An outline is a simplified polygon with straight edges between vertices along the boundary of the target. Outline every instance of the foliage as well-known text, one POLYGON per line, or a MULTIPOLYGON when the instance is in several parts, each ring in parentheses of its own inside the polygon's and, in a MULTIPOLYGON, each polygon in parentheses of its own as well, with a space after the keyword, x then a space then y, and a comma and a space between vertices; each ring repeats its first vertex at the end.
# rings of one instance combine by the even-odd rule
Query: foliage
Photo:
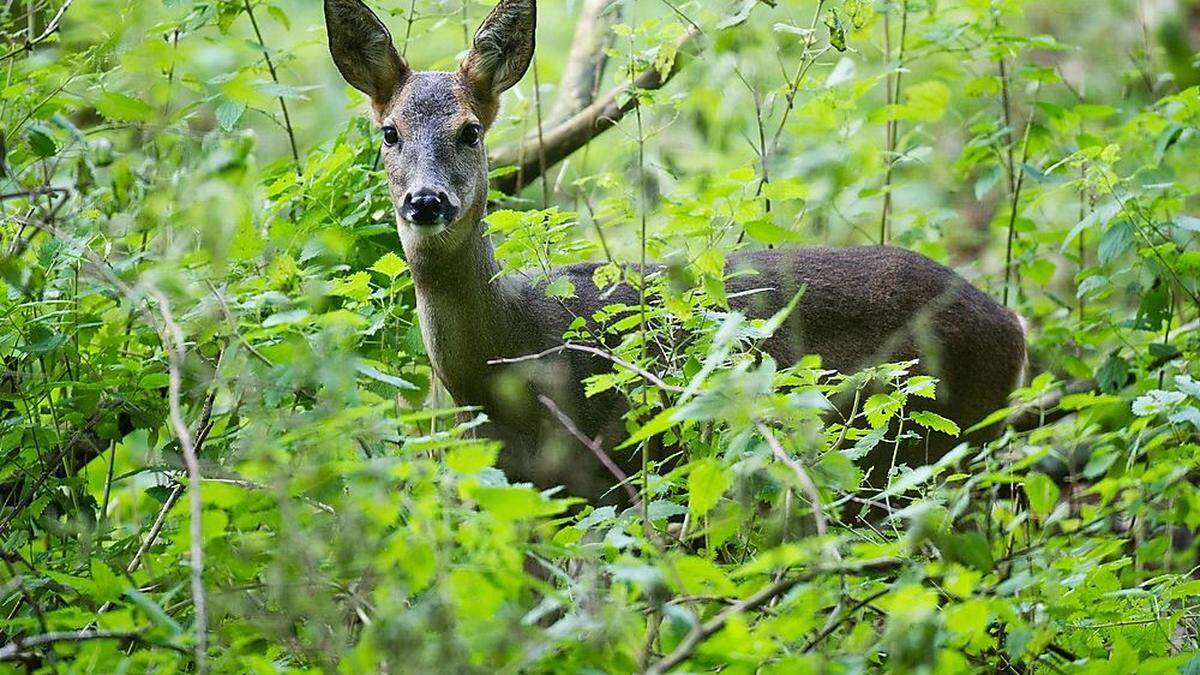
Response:
MULTIPOLYGON (((590 394, 617 390, 630 402, 628 443, 609 452, 640 454, 658 440, 680 451, 670 464, 646 452, 634 508, 597 507, 511 483, 493 466, 502 448, 474 433, 483 419, 439 393, 421 343, 412 288, 378 167, 378 139, 327 61, 318 2, 226 0, 1 3, 3 95, 0 105, 0 359, 0 665, 47 671, 626 671, 678 668, 730 672, 1194 672, 1199 668, 1194 533, 1200 525, 1200 386, 1197 368, 1200 106, 1194 47, 1181 47, 1196 10, 1188 2, 952 0, 625 3, 609 47, 608 87, 650 68, 680 74, 663 89, 636 92, 637 112, 518 197, 500 195, 489 223, 506 273, 598 258, 597 287, 632 280, 642 255, 667 262, 667 273, 646 279, 645 303, 609 306, 599 318, 615 356, 652 375, 618 367, 585 383, 590 394), (725 255, 742 246, 873 243, 882 239, 949 263, 1029 320, 1033 378, 990 423, 1028 417, 985 446, 965 444, 929 466, 895 466, 879 491, 862 490, 864 453, 934 431, 967 432, 911 405, 938 386, 903 362, 856 374, 827 373, 817 359, 778 365, 757 352, 779 319, 754 322, 727 310, 725 255), (683 328, 694 337, 678 352, 647 348, 683 328), (674 47, 695 21, 703 29, 686 63, 674 47), (855 401, 847 419, 829 415, 830 399, 855 401), (203 552, 201 595, 189 582, 203 552), (185 460, 197 448, 200 483, 185 460)), ((423 67, 451 68, 488 2, 385 3, 389 22, 411 61, 423 67)), ((541 125, 540 99, 553 96, 575 9, 542 3, 538 95, 530 78, 512 95, 488 143, 513 143, 541 125)), ((549 295, 571 297, 570 282, 548 284, 549 295)))

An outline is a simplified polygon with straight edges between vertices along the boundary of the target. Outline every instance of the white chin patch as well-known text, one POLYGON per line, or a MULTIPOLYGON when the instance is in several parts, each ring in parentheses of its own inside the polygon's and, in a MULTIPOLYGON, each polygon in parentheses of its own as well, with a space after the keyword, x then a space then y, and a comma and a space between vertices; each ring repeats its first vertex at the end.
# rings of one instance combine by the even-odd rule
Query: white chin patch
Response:
POLYGON ((420 239, 431 239, 441 234, 447 227, 443 224, 439 224, 427 226, 415 224, 409 222, 405 222, 405 226, 420 239))

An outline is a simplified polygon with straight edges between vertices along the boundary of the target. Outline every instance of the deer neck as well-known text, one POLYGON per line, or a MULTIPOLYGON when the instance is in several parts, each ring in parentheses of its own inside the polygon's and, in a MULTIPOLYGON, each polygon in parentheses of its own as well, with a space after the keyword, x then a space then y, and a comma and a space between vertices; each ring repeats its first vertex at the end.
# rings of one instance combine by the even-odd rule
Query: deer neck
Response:
POLYGON ((473 219, 471 232, 455 247, 430 246, 430 241, 402 235, 402 242, 411 268, 423 341, 435 372, 456 400, 461 404, 480 405, 486 403, 487 389, 486 380, 496 372, 487 361, 507 354, 510 348, 506 326, 510 324, 517 304, 509 300, 508 284, 497 276, 500 269, 490 240, 484 235, 481 213, 473 219))

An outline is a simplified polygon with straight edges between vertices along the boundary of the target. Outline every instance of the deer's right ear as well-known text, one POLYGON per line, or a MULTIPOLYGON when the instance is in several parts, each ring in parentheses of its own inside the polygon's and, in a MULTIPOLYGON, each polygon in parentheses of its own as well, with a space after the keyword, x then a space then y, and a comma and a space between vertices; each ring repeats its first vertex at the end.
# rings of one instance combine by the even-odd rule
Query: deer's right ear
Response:
POLYGON ((387 103, 409 74, 409 69, 396 50, 392 38, 385 25, 361 0, 324 0, 324 8, 331 54, 340 73, 350 85, 366 94, 378 105, 387 103))

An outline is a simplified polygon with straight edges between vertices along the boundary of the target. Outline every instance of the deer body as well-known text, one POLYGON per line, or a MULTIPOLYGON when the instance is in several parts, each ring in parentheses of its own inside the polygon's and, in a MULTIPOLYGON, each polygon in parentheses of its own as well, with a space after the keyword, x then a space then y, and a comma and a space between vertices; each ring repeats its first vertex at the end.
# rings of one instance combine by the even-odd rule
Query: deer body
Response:
MULTIPOLYGON (((563 334, 576 316, 590 317, 597 309, 615 302, 637 305, 637 292, 626 285, 602 296, 591 280, 596 264, 580 264, 553 271, 572 279, 578 296, 563 303, 545 296, 544 285, 515 274, 498 278, 499 267, 481 223, 486 211, 488 167, 481 136, 496 117, 500 94, 521 79, 533 55, 535 0, 502 0, 477 32, 472 50, 457 73, 411 72, 399 57, 383 24, 358 0, 324 0, 332 54, 345 79, 371 98, 373 112, 383 131, 383 157, 396 210, 398 230, 412 272, 423 339, 436 374, 458 404, 481 406, 492 420, 488 433, 505 442, 500 463, 510 478, 548 487, 562 484, 572 494, 597 499, 614 481, 593 455, 569 438, 538 397, 547 395, 591 438, 602 437, 610 448, 624 436, 621 405, 614 395, 585 398, 582 382, 589 375, 610 370, 613 364, 592 354, 564 351, 536 360, 500 365, 494 362, 542 353, 563 345, 563 334)), ((813 352, 822 356, 825 367, 849 373, 885 361, 921 359, 923 369, 941 379, 938 402, 929 406, 965 428, 1001 406, 1018 383, 1026 360, 1023 330, 1015 316, 953 272, 918 254, 886 246, 839 249, 788 249, 739 253, 729 258, 728 269, 739 272, 727 284, 734 308, 755 319, 772 316, 804 288, 800 303, 764 349, 784 367, 813 352)))

